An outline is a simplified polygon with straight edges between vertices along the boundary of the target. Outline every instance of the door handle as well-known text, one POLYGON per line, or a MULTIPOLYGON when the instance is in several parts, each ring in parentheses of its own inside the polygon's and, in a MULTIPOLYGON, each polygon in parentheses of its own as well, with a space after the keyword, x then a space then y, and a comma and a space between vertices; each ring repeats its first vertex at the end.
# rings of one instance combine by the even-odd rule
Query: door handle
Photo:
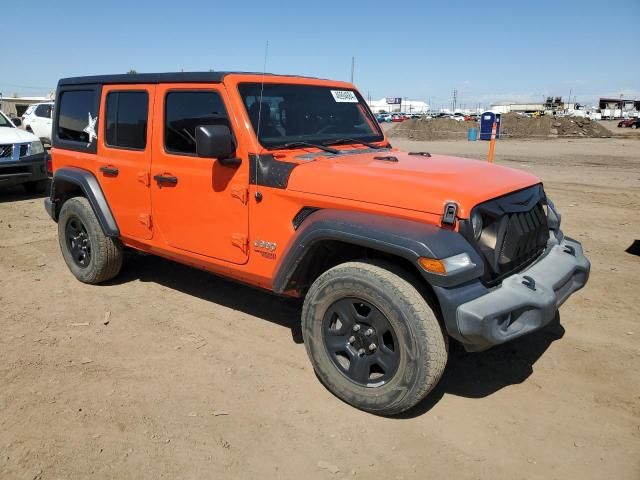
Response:
POLYGON ((165 185, 170 185, 175 186, 178 182, 178 178, 174 176, 157 174, 153 177, 160 186, 165 185))
POLYGON ((110 166, 102 166, 101 165, 100 170, 104 175, 109 176, 117 176, 119 172, 118 168, 110 166))

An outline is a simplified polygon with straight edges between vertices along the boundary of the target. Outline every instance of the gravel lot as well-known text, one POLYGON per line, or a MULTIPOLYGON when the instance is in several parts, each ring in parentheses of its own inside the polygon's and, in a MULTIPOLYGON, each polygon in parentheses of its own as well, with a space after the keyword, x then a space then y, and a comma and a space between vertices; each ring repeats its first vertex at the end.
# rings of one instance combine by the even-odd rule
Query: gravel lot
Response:
MULTIPOLYGON (((640 257, 626 251, 640 236, 640 141, 632 138, 498 142, 496 162, 539 174, 563 216, 564 232, 582 241, 592 262, 591 282, 563 306, 559 322, 536 334, 480 354, 468 354, 453 346, 447 371, 439 387, 417 409, 398 419, 379 418, 356 410, 333 397, 317 380, 307 360, 298 325, 299 305, 153 256, 130 255, 120 276, 107 286, 87 286, 76 281, 63 263, 57 244, 56 225, 47 218, 40 198, 27 197, 18 190, 0 193, 0 479, 148 478, 360 478, 553 479, 639 479, 640 471, 640 308, 638 301, 640 257)), ((425 143, 394 140, 396 146, 486 159, 487 142, 446 141, 425 143)))

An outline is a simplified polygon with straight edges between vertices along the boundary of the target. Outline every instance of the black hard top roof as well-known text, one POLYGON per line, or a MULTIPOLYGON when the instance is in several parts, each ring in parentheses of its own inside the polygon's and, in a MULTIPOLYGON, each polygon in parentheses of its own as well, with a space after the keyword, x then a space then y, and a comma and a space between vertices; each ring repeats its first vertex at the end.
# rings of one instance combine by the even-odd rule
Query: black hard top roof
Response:
MULTIPOLYGON (((59 79, 58 86, 93 84, 128 84, 169 83, 218 83, 222 82, 225 76, 231 74, 238 74, 261 75, 263 73, 249 72, 227 72, 216 71, 214 72, 186 72, 122 74, 73 77, 59 79)), ((266 76, 289 76, 287 75, 276 75, 267 73, 266 76)), ((311 77, 301 77, 304 78, 313 78, 311 77)))

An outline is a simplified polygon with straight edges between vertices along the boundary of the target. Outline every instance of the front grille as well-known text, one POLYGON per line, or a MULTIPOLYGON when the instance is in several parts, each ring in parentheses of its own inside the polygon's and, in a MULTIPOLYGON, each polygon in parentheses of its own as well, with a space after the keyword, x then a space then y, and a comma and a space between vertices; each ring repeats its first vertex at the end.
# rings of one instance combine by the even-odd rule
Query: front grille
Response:
POLYGON ((13 145, 9 144, 11 145, 0 145, 0 158, 9 158, 13 155, 12 154, 13 145))
POLYGON ((20 151, 19 156, 22 157, 27 155, 29 145, 27 144, 21 144, 19 148, 20 148, 20 151))
POLYGON ((461 222, 460 231, 472 244, 484 260, 485 266, 484 283, 488 286, 495 286, 505 277, 526 267, 544 252, 549 236, 549 229, 544 207, 546 199, 542 186, 536 185, 480 204, 473 209, 474 214, 481 214, 484 227, 480 236, 476 241, 469 221, 461 222))
POLYGON ((504 275, 526 264, 540 255, 544 249, 549 238, 549 231, 547 221, 542 204, 538 203, 530 211, 506 214, 506 228, 502 237, 497 239, 496 250, 498 273, 504 275))

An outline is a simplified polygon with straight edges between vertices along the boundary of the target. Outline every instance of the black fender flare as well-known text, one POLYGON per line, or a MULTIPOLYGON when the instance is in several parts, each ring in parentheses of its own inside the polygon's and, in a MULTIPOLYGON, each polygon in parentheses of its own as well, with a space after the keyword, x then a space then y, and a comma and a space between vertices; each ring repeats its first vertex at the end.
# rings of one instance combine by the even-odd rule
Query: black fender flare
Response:
POLYGON ((119 229, 103 192, 98 181, 93 173, 89 171, 74 167, 64 167, 56 170, 52 180, 50 198, 45 199, 45 208, 52 218, 57 222, 62 202, 71 196, 70 192, 80 188, 90 204, 105 235, 111 237, 119 237, 120 233, 119 229))
POLYGON ((315 211, 304 220, 286 247, 275 270, 272 288, 277 293, 285 293, 291 279, 304 258, 318 242, 333 240, 364 247, 403 258, 414 264, 429 284, 450 287, 482 276, 484 269, 484 263, 476 251, 460 233, 430 224, 383 215, 341 210, 326 209, 315 211), (475 267, 457 274, 444 276, 426 272, 417 262, 420 257, 439 259, 446 258, 464 252, 469 255, 475 267))

